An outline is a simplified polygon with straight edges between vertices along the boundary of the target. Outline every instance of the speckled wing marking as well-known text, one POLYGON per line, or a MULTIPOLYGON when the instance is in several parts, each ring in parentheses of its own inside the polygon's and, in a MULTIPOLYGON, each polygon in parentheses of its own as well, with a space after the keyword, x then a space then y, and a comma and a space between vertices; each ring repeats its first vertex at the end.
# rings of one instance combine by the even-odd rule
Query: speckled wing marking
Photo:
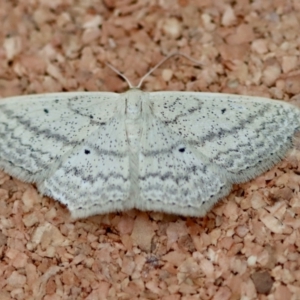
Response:
POLYGON ((285 102, 263 98, 224 94, 208 93, 180 92, 175 93, 169 92, 156 92, 151 94, 152 111, 155 116, 160 119, 164 126, 180 136, 185 142, 207 158, 209 162, 215 164, 225 171, 228 180, 235 183, 243 182, 253 178, 270 168, 281 159, 292 146, 294 134, 300 130, 300 110, 296 107, 285 102))
POLYGON ((136 204, 139 209, 143 209, 161 211, 183 215, 201 216, 205 214, 212 205, 218 200, 229 193, 232 184, 226 178, 226 171, 215 164, 210 162, 205 156, 186 141, 183 138, 178 132, 174 132, 162 121, 147 112, 143 125, 139 162, 139 178, 141 194, 141 202, 136 204))
POLYGON ((229 193, 232 184, 246 181, 267 170, 280 160, 292 146, 294 134, 300 130, 300 112, 298 108, 284 102, 262 98, 223 94, 183 92, 154 92, 149 94, 149 104, 145 105, 142 110, 146 111, 141 142, 140 165, 140 184, 142 201, 140 208, 152 209, 184 215, 204 216, 217 200, 229 193))
POLYGON ((113 93, 86 93, 68 93, 33 95, 10 98, 6 100, 0 100, 0 168, 23 181, 36 182, 39 189, 42 193, 52 197, 67 205, 74 216, 85 216, 127 207, 124 203, 129 194, 129 172, 128 151, 124 119, 124 114, 119 113, 124 105, 120 101, 120 95, 113 93))

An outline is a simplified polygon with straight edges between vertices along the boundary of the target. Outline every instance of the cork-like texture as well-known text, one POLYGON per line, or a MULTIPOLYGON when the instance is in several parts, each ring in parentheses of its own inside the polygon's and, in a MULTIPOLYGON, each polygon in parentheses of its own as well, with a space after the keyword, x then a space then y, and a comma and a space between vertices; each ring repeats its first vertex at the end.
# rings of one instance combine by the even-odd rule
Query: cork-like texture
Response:
MULTIPOLYGON (((0 172, 0 299, 52 300, 65 299, 185 299, 240 299, 297 300, 300 294, 300 188, 300 144, 296 141, 295 147, 286 159, 264 174, 245 184, 236 185, 229 196, 220 201, 204 218, 190 218, 151 212, 130 211, 96 216, 86 219, 72 220, 67 209, 52 199, 40 196, 35 187, 0 172)), ((202 64, 201 68, 181 57, 170 59, 146 79, 142 89, 146 91, 196 91, 229 93, 266 97, 288 101, 296 104, 300 102, 300 70, 299 65, 300 29, 300 4, 299 0, 253 1, 174 0, 140 1, 116 0, 93 1, 89 0, 15 1, 1 0, 0 8, 0 97, 38 93, 69 91, 105 91, 122 92, 128 89, 128 85, 104 64, 110 63, 124 73, 135 86, 141 77, 167 54, 179 51, 191 56, 202 64)))

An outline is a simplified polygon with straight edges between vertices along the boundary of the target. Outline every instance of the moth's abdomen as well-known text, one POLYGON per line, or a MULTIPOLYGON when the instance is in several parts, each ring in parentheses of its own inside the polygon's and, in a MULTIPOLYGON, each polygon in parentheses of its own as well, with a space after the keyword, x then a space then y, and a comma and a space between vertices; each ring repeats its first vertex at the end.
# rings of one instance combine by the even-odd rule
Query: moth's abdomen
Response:
POLYGON ((126 130, 129 147, 130 148, 129 151, 133 153, 137 153, 138 152, 140 147, 141 127, 141 121, 139 120, 133 120, 127 119, 125 123, 126 125, 126 130))

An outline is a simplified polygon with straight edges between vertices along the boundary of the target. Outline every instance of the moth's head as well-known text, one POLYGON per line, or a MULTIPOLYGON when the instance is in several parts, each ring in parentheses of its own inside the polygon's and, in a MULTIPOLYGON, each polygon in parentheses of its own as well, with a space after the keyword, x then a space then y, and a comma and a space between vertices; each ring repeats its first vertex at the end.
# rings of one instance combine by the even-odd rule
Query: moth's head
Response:
POLYGON ((139 88, 135 87, 132 87, 123 94, 127 95, 131 98, 135 98, 144 97, 141 95, 143 95, 146 93, 144 92, 139 88))

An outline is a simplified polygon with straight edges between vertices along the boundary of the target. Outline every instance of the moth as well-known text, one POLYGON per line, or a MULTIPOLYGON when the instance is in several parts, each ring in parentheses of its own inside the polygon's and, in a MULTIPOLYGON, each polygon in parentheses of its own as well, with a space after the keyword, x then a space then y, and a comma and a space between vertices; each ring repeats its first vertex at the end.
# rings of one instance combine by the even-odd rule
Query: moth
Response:
POLYGON ((0 169, 25 182, 35 182, 40 193, 57 200, 67 206, 73 217, 77 218, 136 208, 142 210, 152 210, 188 216, 204 216, 211 207, 220 199, 229 194, 233 184, 247 181, 269 169, 284 157, 293 144, 293 137, 300 129, 300 109, 285 102, 265 98, 215 93, 169 91, 165 92, 144 92, 139 88, 141 84, 121 94, 109 92, 71 92, 20 96, 0 100, 0 169))

